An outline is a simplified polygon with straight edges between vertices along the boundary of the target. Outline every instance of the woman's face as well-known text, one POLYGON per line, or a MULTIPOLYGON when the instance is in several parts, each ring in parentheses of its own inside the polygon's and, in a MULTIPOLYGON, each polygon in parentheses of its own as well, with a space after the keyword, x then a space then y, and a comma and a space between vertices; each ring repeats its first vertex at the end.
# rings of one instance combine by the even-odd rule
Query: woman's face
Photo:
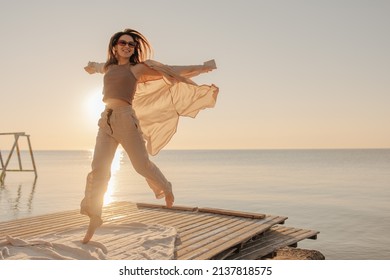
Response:
POLYGON ((131 36, 124 34, 126 35, 123 35, 119 38, 117 43, 114 47, 116 55, 118 59, 122 58, 123 59, 127 59, 127 60, 134 54, 135 44, 134 40, 131 36))

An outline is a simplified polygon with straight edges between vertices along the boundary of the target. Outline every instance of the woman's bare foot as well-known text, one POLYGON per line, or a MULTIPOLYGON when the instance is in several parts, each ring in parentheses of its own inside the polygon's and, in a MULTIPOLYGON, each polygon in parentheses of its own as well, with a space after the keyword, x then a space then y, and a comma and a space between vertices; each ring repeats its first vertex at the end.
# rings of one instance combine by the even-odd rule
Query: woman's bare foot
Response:
POLYGON ((168 208, 172 208, 174 201, 174 196, 172 192, 170 191, 171 192, 166 192, 165 195, 166 207, 168 208))
POLYGON ((85 244, 88 243, 93 236, 97 228, 101 226, 103 222, 101 218, 97 216, 93 216, 89 218, 91 219, 90 220, 89 225, 85 236, 82 242, 83 243, 85 244))
POLYGON ((169 181, 167 185, 165 191, 164 189, 164 193, 166 205, 167 208, 172 208, 174 201, 174 196, 172 190, 172 185, 169 181))

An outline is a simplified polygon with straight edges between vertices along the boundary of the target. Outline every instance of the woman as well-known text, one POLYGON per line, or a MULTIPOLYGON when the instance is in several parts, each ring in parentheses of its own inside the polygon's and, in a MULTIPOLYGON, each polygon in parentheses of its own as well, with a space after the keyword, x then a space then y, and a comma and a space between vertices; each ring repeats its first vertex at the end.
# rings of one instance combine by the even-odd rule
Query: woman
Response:
POLYGON ((157 198, 165 197, 166 207, 171 208, 174 202, 174 197, 171 184, 153 162, 149 160, 148 152, 154 156, 170 139, 175 132, 179 114, 194 117, 199 110, 214 106, 218 92, 218 88, 214 86, 198 86, 188 78, 216 69, 214 61, 206 62, 202 65, 186 66, 168 66, 147 59, 151 56, 151 46, 145 37, 140 33, 130 28, 113 35, 109 43, 107 60, 105 64, 89 62, 85 69, 90 74, 99 72, 104 74, 103 101, 106 105, 106 109, 101 115, 92 164, 92 171, 88 174, 84 198, 81 203, 81 213, 89 216, 90 220, 88 229, 82 243, 87 243, 92 237, 95 231, 103 222, 101 218, 102 212, 103 199, 110 177, 111 164, 117 148, 120 143, 128 155, 136 171, 144 177, 157 198), (145 147, 145 138, 149 146, 145 147))

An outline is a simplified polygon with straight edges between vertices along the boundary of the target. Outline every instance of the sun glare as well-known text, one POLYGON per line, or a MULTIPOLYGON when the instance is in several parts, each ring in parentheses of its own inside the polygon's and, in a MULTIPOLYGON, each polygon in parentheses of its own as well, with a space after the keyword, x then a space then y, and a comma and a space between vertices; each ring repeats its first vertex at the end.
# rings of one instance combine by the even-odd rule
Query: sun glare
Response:
MULTIPOLYGON (((89 94, 86 99, 86 103, 85 107, 88 115, 92 122, 96 122, 100 118, 100 114, 104 111, 105 106, 102 100, 102 94, 100 89, 96 89, 89 94)), ((116 173, 120 170, 123 157, 123 152, 121 149, 117 149, 111 167, 111 177, 108 186, 107 190, 104 197, 104 205, 110 204, 113 200, 113 196, 116 190, 116 173)), ((93 156, 93 149, 90 154, 93 156)))
MULTIPOLYGON (((94 123, 100 118, 100 114, 104 111, 105 106, 102 100, 102 96, 101 89, 97 89, 90 92, 86 99, 86 103, 85 107, 89 117, 94 123)), ((116 190, 117 185, 116 184, 116 174, 121 168, 121 164, 123 157, 123 151, 120 149, 118 149, 115 154, 111 167, 111 178, 108 184, 107 191, 104 196, 104 205, 110 204, 114 199, 114 194, 116 190)), ((93 151, 90 152, 93 154, 93 151)))
POLYGON ((123 151, 120 149, 118 149, 115 154, 112 164, 111 169, 111 177, 108 186, 106 194, 105 192, 104 201, 104 205, 106 205, 112 202, 113 202, 113 196, 115 192, 117 186, 116 183, 117 183, 116 178, 116 173, 120 170, 123 157, 123 151))
POLYGON ((96 89, 91 92, 88 96, 86 100, 86 107, 88 114, 88 115, 93 121, 97 120, 100 116, 101 112, 104 110, 105 106, 103 102, 102 101, 102 96, 101 89, 96 89))

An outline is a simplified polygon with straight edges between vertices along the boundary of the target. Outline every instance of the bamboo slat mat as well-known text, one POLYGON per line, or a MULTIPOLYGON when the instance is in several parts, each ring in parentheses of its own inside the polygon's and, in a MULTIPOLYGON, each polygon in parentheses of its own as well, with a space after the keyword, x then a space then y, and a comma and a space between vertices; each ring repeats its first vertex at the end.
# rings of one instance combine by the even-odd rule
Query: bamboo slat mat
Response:
MULTIPOLYGON (((256 257, 260 254, 269 254, 270 249, 281 248, 271 242, 275 235, 266 234, 270 229, 279 236, 287 235, 283 227, 273 227, 278 224, 283 224, 287 217, 209 208, 202 208, 177 206, 172 209, 167 209, 161 205, 124 202, 116 202, 104 207, 103 218, 105 224, 121 224, 135 222, 139 222, 147 224, 158 224, 175 227, 179 235, 176 250, 176 258, 185 260, 192 259, 209 259, 231 257, 235 256, 242 259, 256 257), (260 236, 264 239, 263 243, 249 242, 260 236), (247 244, 251 245, 250 249, 240 250, 240 254, 237 254, 238 249, 246 248, 247 244)), ((73 210, 10 221, 0 223, 0 241, 7 235, 20 238, 30 238, 69 230, 88 225, 88 217, 79 214, 79 210, 73 210)), ((305 233, 296 233, 295 240, 290 233, 289 240, 281 242, 282 238, 277 239, 277 244, 284 244, 301 241, 299 240, 305 233)), ((109 245, 113 248, 120 249, 123 240, 119 240, 109 245)))

